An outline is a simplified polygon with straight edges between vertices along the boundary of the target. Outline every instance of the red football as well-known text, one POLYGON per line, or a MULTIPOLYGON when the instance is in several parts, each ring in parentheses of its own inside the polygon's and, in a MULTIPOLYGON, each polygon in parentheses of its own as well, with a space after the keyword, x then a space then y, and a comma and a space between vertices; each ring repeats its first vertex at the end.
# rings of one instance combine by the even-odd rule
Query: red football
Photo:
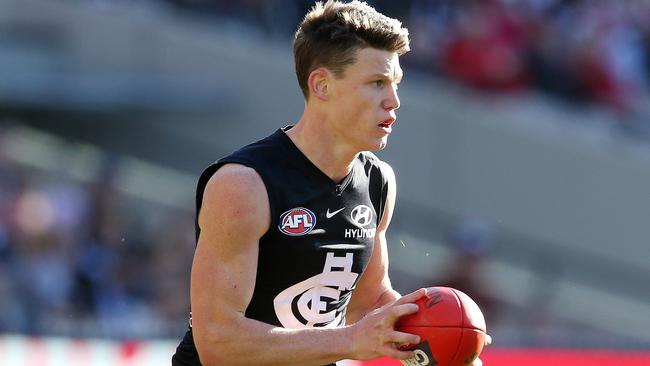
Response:
POLYGON ((476 303, 464 293, 456 289, 445 287, 432 287, 427 289, 427 295, 415 303, 420 307, 417 313, 402 317, 395 326, 397 330, 421 336, 421 343, 417 345, 411 345, 401 348, 415 351, 415 358, 403 361, 403 365, 456 366, 468 366, 478 357, 483 348, 486 336, 486 326, 484 316, 476 303))

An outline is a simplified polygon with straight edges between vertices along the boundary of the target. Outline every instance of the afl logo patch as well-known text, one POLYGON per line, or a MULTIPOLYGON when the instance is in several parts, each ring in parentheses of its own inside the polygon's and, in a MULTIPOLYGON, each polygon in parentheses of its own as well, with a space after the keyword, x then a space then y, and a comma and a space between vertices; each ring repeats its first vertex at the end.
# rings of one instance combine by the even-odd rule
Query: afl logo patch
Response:
POLYGON ((316 221, 316 217, 314 213, 307 208, 297 207, 283 213, 280 217, 278 228, 284 234, 292 236, 297 236, 307 234, 315 227, 316 221))

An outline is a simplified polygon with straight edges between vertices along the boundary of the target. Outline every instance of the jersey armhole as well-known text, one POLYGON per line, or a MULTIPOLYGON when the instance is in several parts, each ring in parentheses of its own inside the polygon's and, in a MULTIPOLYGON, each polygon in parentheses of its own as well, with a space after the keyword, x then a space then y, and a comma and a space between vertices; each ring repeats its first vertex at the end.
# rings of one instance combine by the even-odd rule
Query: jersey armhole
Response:
POLYGON ((278 224, 275 222, 277 215, 276 201, 269 187, 270 187, 269 178, 261 170, 256 168, 251 162, 245 159, 235 158, 236 159, 229 158, 231 159, 220 160, 212 164, 205 169, 200 176, 197 184, 196 199, 196 209, 195 228, 196 242, 198 243, 200 232, 200 228, 198 222, 199 215, 206 185, 213 175, 223 166, 230 163, 239 164, 254 169, 261 178, 266 190, 269 201, 271 219, 269 227, 263 236, 266 236, 271 229, 278 224))
POLYGON ((385 211, 385 206, 387 201, 388 189, 388 181, 383 173, 382 169, 381 167, 383 163, 379 160, 378 164, 374 165, 370 172, 371 184, 370 189, 371 199, 377 213, 377 223, 379 224, 383 218, 383 215, 385 211), (379 201, 375 203, 377 199, 379 201))

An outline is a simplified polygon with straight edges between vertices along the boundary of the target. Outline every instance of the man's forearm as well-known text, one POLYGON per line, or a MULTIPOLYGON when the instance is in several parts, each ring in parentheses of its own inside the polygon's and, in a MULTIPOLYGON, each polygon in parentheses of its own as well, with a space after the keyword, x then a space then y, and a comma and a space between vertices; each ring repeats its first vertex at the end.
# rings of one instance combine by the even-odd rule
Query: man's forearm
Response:
POLYGON ((349 327, 337 328, 288 329, 276 327, 254 320, 244 318, 237 321, 237 325, 226 326, 198 340, 197 345, 201 361, 204 366, 217 365, 296 365, 323 365, 347 358, 352 358, 352 335, 349 327))

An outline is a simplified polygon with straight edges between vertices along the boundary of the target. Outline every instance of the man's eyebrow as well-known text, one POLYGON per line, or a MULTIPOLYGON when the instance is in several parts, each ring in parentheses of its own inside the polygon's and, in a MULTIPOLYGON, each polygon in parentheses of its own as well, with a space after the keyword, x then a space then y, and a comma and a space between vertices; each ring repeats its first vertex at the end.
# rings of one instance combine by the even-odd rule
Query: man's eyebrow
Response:
POLYGON ((372 75, 371 78, 376 79, 386 79, 398 83, 402 80, 403 74, 401 71, 396 73, 394 74, 396 75, 392 75, 388 73, 377 73, 372 75))

